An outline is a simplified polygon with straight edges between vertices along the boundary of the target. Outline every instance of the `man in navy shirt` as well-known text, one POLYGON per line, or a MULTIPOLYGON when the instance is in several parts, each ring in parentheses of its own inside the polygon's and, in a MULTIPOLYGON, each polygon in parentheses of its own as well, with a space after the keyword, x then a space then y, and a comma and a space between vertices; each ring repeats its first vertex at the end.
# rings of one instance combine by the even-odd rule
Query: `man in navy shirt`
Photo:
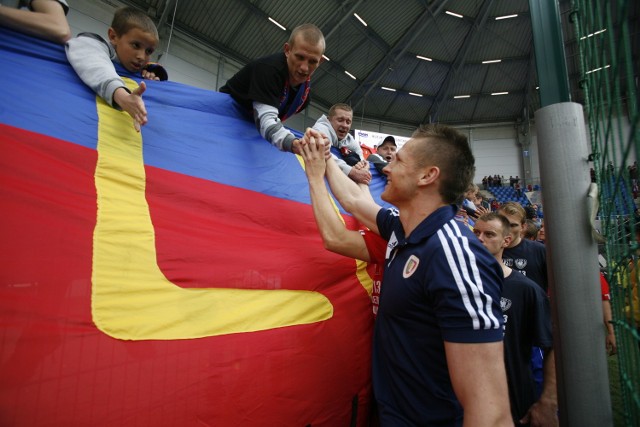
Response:
MULTIPOLYGON (((400 212, 381 208, 344 175, 332 159, 327 160, 327 175, 333 192, 345 209, 353 214, 365 225, 388 241, 380 304, 374 332, 373 357, 373 384, 382 426, 447 425, 512 426, 503 356, 503 322, 500 307, 502 272, 498 263, 467 228, 455 221, 456 203, 474 175, 474 159, 465 136, 453 129, 442 125, 428 125, 418 129, 384 170, 389 180, 381 198, 396 206, 400 212)), ((322 145, 309 144, 318 157, 322 155, 322 145)))
POLYGON ((529 278, 539 285, 546 292, 548 292, 548 283, 546 261, 546 250, 544 245, 538 242, 521 238, 526 221, 526 213, 523 207, 517 202, 506 202, 499 208, 499 213, 507 218, 510 223, 510 233, 512 237, 510 245, 504 249, 503 257, 503 261, 506 266, 513 269, 529 278))
POLYGON ((550 309, 548 298, 542 289, 530 279, 508 267, 502 261, 504 247, 508 247, 512 239, 509 220, 495 211, 481 216, 475 223, 474 232, 481 242, 500 263, 505 277, 501 301, 505 325, 505 336, 504 341, 506 366, 512 415, 516 425, 558 426, 556 382, 550 309), (540 398, 536 398, 536 386, 531 367, 531 349, 534 345, 545 350, 544 365, 544 386, 540 398))

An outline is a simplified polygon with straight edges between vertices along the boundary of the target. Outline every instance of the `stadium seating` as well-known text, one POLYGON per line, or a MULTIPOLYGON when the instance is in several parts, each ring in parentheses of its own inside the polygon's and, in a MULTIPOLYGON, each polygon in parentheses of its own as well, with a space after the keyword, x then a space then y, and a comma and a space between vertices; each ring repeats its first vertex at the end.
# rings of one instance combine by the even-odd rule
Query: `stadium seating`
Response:
POLYGON ((521 197, 517 197, 515 189, 509 186, 504 187, 492 186, 487 189, 500 204, 510 201, 514 201, 519 203, 523 206, 526 206, 530 204, 528 199, 523 193, 521 197))

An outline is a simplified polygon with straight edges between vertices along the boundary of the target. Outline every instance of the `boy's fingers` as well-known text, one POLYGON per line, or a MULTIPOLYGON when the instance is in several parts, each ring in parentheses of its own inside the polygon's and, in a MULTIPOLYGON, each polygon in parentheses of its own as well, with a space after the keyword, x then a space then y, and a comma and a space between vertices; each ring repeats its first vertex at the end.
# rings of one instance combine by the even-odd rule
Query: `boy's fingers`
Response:
POLYGON ((146 89, 146 85, 144 81, 141 81, 139 85, 132 93, 133 94, 140 96, 144 93, 146 89))

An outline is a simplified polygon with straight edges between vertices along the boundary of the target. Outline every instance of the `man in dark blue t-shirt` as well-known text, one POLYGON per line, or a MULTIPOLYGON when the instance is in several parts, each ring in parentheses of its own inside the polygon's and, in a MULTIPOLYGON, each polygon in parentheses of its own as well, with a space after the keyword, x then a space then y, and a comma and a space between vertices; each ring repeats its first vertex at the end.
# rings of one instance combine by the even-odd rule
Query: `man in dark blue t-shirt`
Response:
POLYGON ((504 248, 509 246, 512 237, 509 232, 511 222, 503 215, 493 212, 481 216, 475 223, 474 232, 480 241, 500 263, 505 277, 501 301, 505 325, 505 336, 504 341, 506 366, 512 415, 515 425, 531 425, 558 426, 557 407, 557 397, 552 332, 550 308, 548 298, 540 286, 522 274, 517 273, 502 262, 504 248), (533 345, 545 350, 543 392, 538 400, 536 392, 536 386, 531 368, 531 349, 533 345))
POLYGON ((327 160, 327 176, 334 194, 346 210, 354 214, 364 225, 377 232, 388 242, 380 304, 374 332, 373 357, 373 384, 382 426, 444 425, 461 427, 462 423, 478 426, 512 426, 503 355, 503 323, 500 308, 502 273, 498 263, 472 234, 471 230, 455 221, 456 203, 473 177, 474 161, 466 136, 444 125, 427 125, 418 129, 385 169, 388 183, 381 197, 398 208, 399 214, 380 207, 343 174, 332 159, 327 160))
POLYGON ((513 269, 526 276, 535 282, 546 292, 548 292, 548 285, 546 259, 546 249, 544 245, 538 242, 525 239, 522 238, 523 229, 526 222, 526 213, 523 207, 519 203, 513 202, 507 202, 500 207, 498 212, 507 218, 510 223, 510 234, 512 235, 510 246, 504 249, 503 257, 503 261, 506 266, 513 269))

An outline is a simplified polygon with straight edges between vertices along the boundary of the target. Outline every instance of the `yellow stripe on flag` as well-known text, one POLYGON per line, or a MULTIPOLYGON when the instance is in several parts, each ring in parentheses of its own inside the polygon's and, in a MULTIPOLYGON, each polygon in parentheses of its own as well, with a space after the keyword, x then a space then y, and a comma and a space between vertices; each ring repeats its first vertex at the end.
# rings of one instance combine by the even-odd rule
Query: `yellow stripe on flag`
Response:
MULTIPOLYGON (((186 339, 263 330, 318 322, 332 318, 333 306, 323 294, 314 291, 207 288, 182 288, 168 281, 158 266, 155 247, 155 233, 145 195, 146 180, 142 151, 142 136, 134 130, 131 117, 126 113, 113 109, 98 97, 98 160, 95 175, 98 209, 93 241, 92 299, 92 317, 97 327, 111 337, 126 340, 165 340, 186 339)), ((132 91, 137 85, 131 80, 125 79, 132 91)))

